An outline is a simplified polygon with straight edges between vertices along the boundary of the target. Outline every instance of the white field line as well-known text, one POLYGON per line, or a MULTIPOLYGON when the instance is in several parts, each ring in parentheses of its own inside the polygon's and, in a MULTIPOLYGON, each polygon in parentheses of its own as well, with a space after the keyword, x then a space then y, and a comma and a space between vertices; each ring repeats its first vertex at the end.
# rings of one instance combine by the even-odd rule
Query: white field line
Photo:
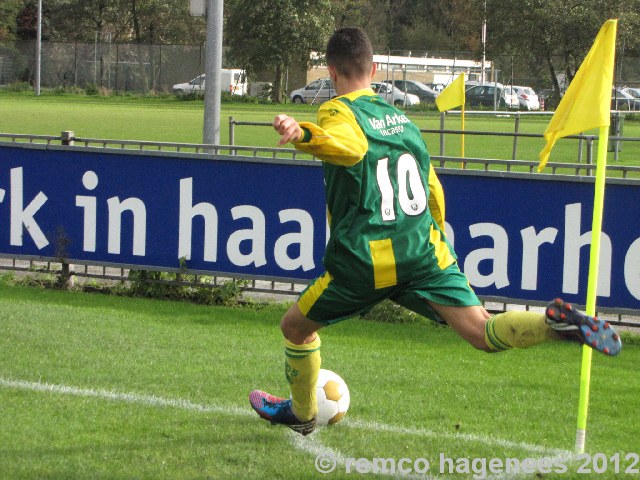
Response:
POLYGON ((87 389, 75 387, 45 383, 7 379, 0 377, 0 387, 67 395, 82 397, 91 397, 127 403, 156 407, 169 407, 201 413, 213 413, 240 416, 248 416, 253 414, 247 409, 236 407, 228 407, 212 405, 206 405, 194 403, 187 400, 166 398, 153 395, 149 395, 130 393, 122 393, 100 389, 87 389))
MULTIPOLYGON (((248 408, 229 406, 200 404, 182 399, 176 399, 144 394, 116 392, 103 389, 89 389, 48 383, 9 379, 0 377, 0 387, 13 389, 83 397, 88 397, 153 407, 166 407, 202 413, 210 413, 235 416, 254 416, 253 412, 248 408)), ((409 428, 373 422, 367 422, 350 419, 344 422, 344 426, 357 429, 400 434, 413 435, 421 437, 451 439, 464 442, 479 443, 488 446, 496 446, 510 449, 515 448, 538 454, 547 454, 554 455, 554 459, 567 459, 572 457, 571 452, 559 449, 553 449, 528 443, 510 441, 482 435, 464 434, 454 434, 432 431, 420 428, 409 428)), ((316 457, 321 454, 328 454, 336 460, 338 464, 344 466, 348 457, 340 452, 323 445, 315 434, 305 438, 290 431, 290 442, 298 449, 311 454, 316 457)), ((402 476, 402 478, 434 478, 422 476, 402 476)), ((487 478, 502 478, 499 476, 488 476, 487 478)))
MULTIPOLYGON (((289 430, 289 441, 297 449, 312 455, 315 459, 315 467, 321 473, 352 473, 357 475, 357 457, 348 457, 339 451, 324 445, 319 439, 316 433, 304 437, 289 430)), ((399 458, 385 458, 381 456, 366 459, 370 468, 378 464, 378 470, 369 471, 373 474, 405 479, 412 479, 431 480, 452 478, 447 470, 440 471, 441 467, 435 458, 429 458, 429 471, 425 473, 403 473, 403 469, 412 468, 412 461, 418 458, 404 459, 409 461, 401 464, 399 458)), ((516 478, 531 478, 531 471, 507 472, 503 466, 502 473, 493 474, 490 469, 483 472, 470 470, 465 476, 485 480, 512 480, 516 478)), ((568 465, 576 459, 569 451, 554 450, 560 452, 553 457, 542 455, 528 458, 534 462, 540 462, 543 458, 551 465, 568 465)), ((400 429, 392 428, 384 431, 411 433, 409 429, 400 429)), ((546 450, 536 446, 537 450, 548 453, 553 450, 546 450)), ((521 445, 506 441, 505 445, 517 446, 521 445)), ((419 468, 423 470, 425 464, 421 463, 419 468)), ((459 478, 459 474, 454 471, 455 478, 459 478)), ((473 439, 474 443, 479 441, 478 437, 473 439)), ((452 462, 457 465, 456 458, 452 462)), ((465 441, 467 436, 461 436, 465 441)), ((459 436, 449 435, 451 438, 459 436)))
POLYGON ((480 435, 457 433, 436 432, 421 428, 409 428, 378 423, 346 419, 344 423, 351 428, 384 432, 412 435, 430 438, 437 438, 502 447, 509 449, 519 449, 534 453, 543 453, 557 455, 569 454, 567 450, 555 449, 533 444, 521 442, 515 442, 498 438, 480 435))

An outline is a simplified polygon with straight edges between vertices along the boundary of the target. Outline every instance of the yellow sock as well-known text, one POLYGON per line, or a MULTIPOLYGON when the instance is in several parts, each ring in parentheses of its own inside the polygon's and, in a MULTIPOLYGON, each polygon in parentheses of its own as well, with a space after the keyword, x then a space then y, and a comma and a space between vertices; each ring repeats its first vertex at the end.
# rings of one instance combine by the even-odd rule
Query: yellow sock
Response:
POLYGON ((559 338, 557 334, 546 322, 545 315, 538 313, 523 311, 509 311, 492 316, 487 322, 485 328, 485 340, 487 344, 492 350, 501 351, 513 348, 526 348, 550 340, 554 340, 559 338))
POLYGON ((316 335, 316 339, 310 343, 299 345, 294 344, 285 338, 285 375, 290 385, 292 398, 292 409, 295 416, 302 421, 307 421, 315 417, 317 412, 316 385, 321 362, 320 351, 320 338, 316 335))

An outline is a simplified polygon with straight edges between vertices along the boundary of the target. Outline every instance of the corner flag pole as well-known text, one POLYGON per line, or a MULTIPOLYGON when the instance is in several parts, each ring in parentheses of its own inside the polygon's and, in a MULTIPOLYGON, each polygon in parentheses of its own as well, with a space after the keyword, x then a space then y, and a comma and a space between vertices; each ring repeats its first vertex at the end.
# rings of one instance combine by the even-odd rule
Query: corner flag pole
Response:
MULTIPOLYGON (((596 304, 600 250, 600 242, 601 238, 607 158, 607 146, 609 131, 609 125, 600 127, 596 168, 594 203, 592 222, 592 236, 590 250, 590 260, 587 291, 586 313, 591 316, 596 316, 596 304)), ((577 453, 584 453, 585 445, 591 370, 592 349, 584 344, 582 355, 580 386, 576 439, 575 449, 577 453)))
MULTIPOLYGON (((461 106, 461 129, 463 133, 461 135, 461 156, 464 160, 465 156, 465 137, 464 133, 465 129, 465 105, 464 100, 461 106)), ((462 161, 462 168, 464 169, 466 166, 466 162, 462 161)))

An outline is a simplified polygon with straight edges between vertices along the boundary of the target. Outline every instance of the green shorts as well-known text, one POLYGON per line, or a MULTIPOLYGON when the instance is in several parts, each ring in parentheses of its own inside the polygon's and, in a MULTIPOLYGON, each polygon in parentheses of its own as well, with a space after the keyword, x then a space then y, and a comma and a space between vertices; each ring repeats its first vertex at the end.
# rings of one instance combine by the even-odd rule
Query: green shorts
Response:
POLYGON ((380 289, 365 289, 356 285, 343 285, 338 282, 327 272, 310 283, 298 298, 298 305, 305 316, 314 321, 328 324, 332 324, 351 317, 364 314, 381 301, 389 299, 410 310, 440 323, 445 323, 426 301, 448 306, 476 306, 482 304, 470 286, 467 277, 459 270, 458 263, 454 264, 442 270, 438 270, 427 277, 413 280, 406 283, 380 289))

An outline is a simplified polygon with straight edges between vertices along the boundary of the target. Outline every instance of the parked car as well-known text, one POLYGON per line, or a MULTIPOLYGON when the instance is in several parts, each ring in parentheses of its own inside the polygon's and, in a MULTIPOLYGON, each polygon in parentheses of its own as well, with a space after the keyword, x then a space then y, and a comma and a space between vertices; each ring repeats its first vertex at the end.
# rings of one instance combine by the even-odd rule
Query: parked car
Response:
MULTIPOLYGON (((246 76, 243 70, 239 69, 221 69, 221 91, 229 93, 233 95, 247 95, 248 91, 248 84, 246 76)), ((176 84, 172 86, 172 93, 177 94, 204 93, 205 89, 205 73, 186 83, 176 84)))
POLYGON ((512 89, 516 92, 519 103, 519 106, 529 111, 534 110, 540 110, 540 103, 538 97, 532 88, 524 86, 513 86, 512 89))
POLYGON ((612 89, 611 110, 640 110, 640 99, 636 99, 636 98, 620 89, 614 88, 612 89))
POLYGON ((418 105, 420 101, 419 97, 410 93, 406 93, 388 83, 382 82, 372 82, 371 87, 375 93, 379 95, 389 103, 395 105, 396 107, 405 106, 411 106, 418 105))
POLYGON ((637 99, 640 99, 640 88, 623 88, 622 91, 632 96, 637 99))
POLYGON ((179 95, 181 94, 198 93, 204 93, 205 85, 205 74, 202 74, 193 79, 189 82, 185 83, 176 84, 172 86, 172 93, 179 95))
POLYGON ((418 81, 412 80, 393 80, 393 82, 386 80, 385 83, 391 84, 403 92, 415 95, 419 98, 421 103, 433 103, 439 92, 436 91, 424 84, 418 81))
POLYGON ((293 103, 299 103, 316 104, 324 102, 336 96, 337 94, 330 79, 326 78, 316 80, 301 88, 291 92, 290 97, 293 103))
POLYGON ((506 105, 510 108, 516 109, 519 108, 520 104, 517 93, 513 87, 513 86, 503 86, 503 95, 506 105))
POLYGON ((497 102, 497 108, 503 108, 507 106, 503 92, 503 87, 499 84, 485 84, 479 85, 472 86, 466 90, 465 96, 466 98, 466 104, 470 106, 481 106, 494 107, 494 98, 497 102))

